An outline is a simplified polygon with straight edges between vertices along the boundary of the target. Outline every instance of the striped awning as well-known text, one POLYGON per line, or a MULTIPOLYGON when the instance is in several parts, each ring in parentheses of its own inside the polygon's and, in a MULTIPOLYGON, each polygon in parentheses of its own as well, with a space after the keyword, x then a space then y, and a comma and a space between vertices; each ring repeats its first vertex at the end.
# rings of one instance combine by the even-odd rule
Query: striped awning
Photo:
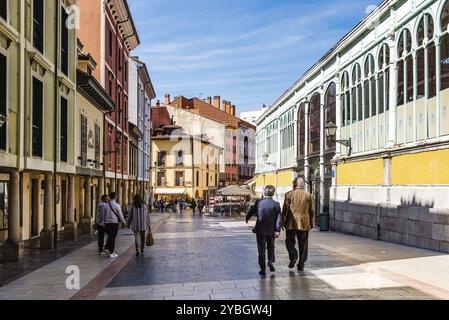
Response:
POLYGON ((182 195, 186 194, 186 188, 156 188, 154 192, 154 194, 161 195, 182 195))

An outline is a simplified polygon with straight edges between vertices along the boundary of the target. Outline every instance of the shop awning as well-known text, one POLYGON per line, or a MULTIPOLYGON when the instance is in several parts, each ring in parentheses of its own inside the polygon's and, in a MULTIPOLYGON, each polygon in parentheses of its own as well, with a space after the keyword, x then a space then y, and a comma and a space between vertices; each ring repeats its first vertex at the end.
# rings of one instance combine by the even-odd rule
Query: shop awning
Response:
POLYGON ((219 196, 220 195, 227 196, 254 196, 255 194, 252 190, 244 188, 237 186, 229 186, 227 187, 222 189, 218 191, 219 196))
POLYGON ((155 194, 160 195, 184 195, 186 192, 186 188, 156 188, 154 192, 155 194))

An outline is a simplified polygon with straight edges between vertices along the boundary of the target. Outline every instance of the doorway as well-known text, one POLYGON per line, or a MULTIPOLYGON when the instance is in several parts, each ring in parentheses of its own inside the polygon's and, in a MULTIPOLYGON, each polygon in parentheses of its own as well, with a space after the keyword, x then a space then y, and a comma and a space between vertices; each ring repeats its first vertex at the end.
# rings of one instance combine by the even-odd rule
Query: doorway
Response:
POLYGON ((32 179, 31 186, 31 197, 30 224, 30 232, 31 238, 33 238, 39 236, 39 218, 40 198, 40 194, 41 194, 40 190, 39 179, 32 179))
POLYGON ((67 192, 67 181, 65 180, 62 181, 61 192, 61 197, 62 195, 61 201, 62 199, 61 208, 62 212, 61 213, 61 226, 64 227, 67 220, 68 203, 67 192))

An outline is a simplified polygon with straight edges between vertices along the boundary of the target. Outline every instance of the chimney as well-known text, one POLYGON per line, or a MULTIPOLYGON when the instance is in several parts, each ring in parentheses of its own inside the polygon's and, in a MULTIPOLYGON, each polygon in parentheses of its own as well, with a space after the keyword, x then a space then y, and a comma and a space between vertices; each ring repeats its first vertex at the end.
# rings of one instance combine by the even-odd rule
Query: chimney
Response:
POLYGON ((229 101, 227 101, 226 111, 227 110, 226 112, 229 114, 231 114, 231 102, 229 101))
POLYGON ((221 97, 219 96, 215 96, 214 99, 213 105, 216 109, 220 109, 221 97))
POLYGON ((210 105, 212 105, 212 97, 207 97, 207 103, 210 105))
POLYGON ((156 107, 160 107, 160 100, 157 100, 156 105, 156 107))
POLYGON ((236 106, 234 105, 232 105, 231 110, 231 114, 234 116, 236 116, 236 106))
POLYGON ((165 97, 165 104, 168 105, 170 104, 171 100, 170 94, 166 94, 165 97))
POLYGON ((224 100, 222 102, 222 110, 226 112, 227 112, 227 102, 228 101, 224 100))

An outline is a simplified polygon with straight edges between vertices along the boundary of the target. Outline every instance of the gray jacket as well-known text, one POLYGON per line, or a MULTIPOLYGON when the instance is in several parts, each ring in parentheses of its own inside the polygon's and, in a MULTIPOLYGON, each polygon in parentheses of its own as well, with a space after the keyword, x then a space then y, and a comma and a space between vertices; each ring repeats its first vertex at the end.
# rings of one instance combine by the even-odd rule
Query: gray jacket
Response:
POLYGON ((121 206, 114 200, 113 200, 108 203, 108 209, 105 218, 105 224, 118 224, 120 220, 125 226, 126 224, 122 211, 121 206))
POLYGON ((100 202, 97 207, 96 222, 97 225, 104 227, 105 225, 105 218, 107 214, 109 206, 108 203, 102 202, 100 202))

